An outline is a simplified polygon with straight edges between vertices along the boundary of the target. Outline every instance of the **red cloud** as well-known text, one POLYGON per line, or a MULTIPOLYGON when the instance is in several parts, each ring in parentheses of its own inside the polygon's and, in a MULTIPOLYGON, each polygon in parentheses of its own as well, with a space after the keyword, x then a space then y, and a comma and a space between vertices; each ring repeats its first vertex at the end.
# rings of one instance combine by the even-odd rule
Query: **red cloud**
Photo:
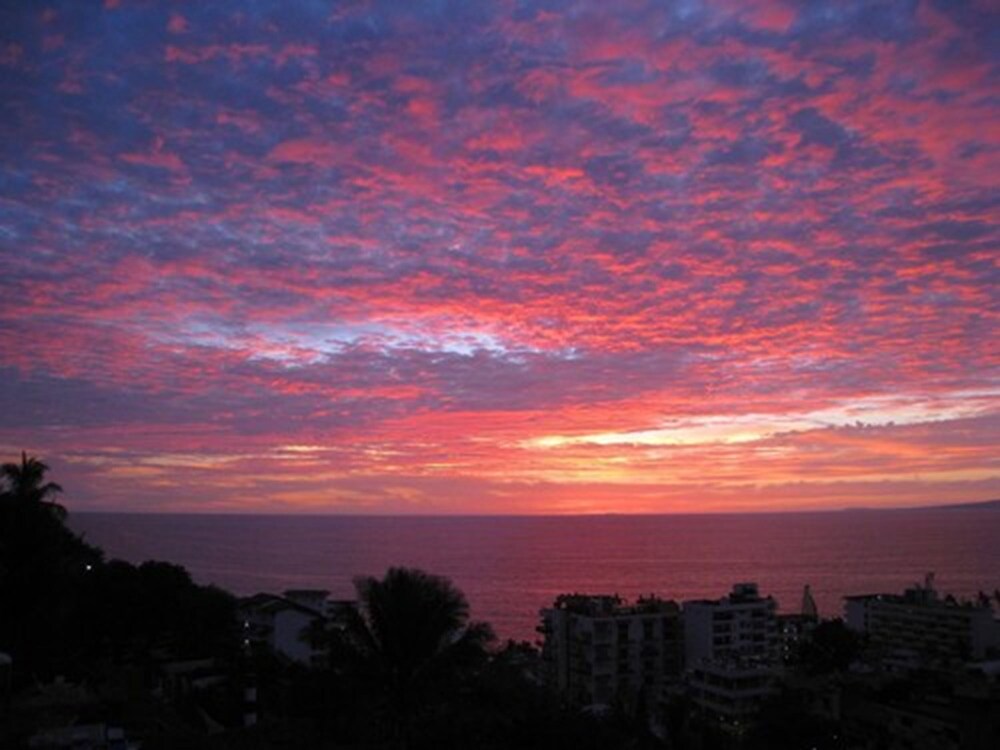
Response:
POLYGON ((334 163, 345 154, 344 149, 330 142, 307 139, 294 139, 280 143, 271 150, 268 156, 269 161, 281 163, 310 164, 324 165, 334 163))

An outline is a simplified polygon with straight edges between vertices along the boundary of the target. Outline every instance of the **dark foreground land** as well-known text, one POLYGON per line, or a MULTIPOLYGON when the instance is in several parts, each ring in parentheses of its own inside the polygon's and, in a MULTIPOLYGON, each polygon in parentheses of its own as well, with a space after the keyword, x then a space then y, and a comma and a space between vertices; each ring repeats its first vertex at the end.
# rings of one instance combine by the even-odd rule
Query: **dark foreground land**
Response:
POLYGON ((694 703, 681 678, 657 695, 640 691, 600 709, 578 705, 556 689, 538 650, 528 643, 497 643, 488 624, 471 621, 465 597, 446 580, 406 568, 389 570, 383 578, 358 580, 356 601, 329 617, 317 618, 301 636, 311 656, 304 664, 251 637, 238 599, 221 589, 195 584, 184 568, 164 562, 128 563, 110 559, 65 527, 65 511, 53 501, 54 487, 44 483, 45 466, 24 457, 20 466, 7 464, 0 502, 0 747, 103 748, 721 748, 1000 748, 1000 668, 938 663, 891 670, 864 641, 837 621, 820 622, 784 656, 780 680, 739 726, 726 725, 694 703))

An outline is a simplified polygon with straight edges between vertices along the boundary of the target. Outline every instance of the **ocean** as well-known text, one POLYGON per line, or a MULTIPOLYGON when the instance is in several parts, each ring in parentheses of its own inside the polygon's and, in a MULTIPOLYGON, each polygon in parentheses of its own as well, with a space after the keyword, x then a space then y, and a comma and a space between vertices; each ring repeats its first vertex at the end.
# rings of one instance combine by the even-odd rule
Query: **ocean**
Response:
POLYGON ((964 596, 1000 588, 1000 509, 882 510, 779 514, 439 517, 73 513, 69 524, 111 556, 137 563, 153 558, 184 565, 198 583, 215 584, 240 595, 294 588, 326 588, 334 598, 351 598, 356 575, 381 575, 389 566, 412 566, 451 578, 469 599, 473 618, 489 621, 502 639, 537 640, 538 611, 561 593, 615 593, 630 598, 646 593, 679 600, 724 596, 735 582, 752 581, 778 600, 780 612, 798 611, 804 584, 809 584, 823 616, 840 615, 845 594, 897 592, 934 571, 940 592, 964 596))

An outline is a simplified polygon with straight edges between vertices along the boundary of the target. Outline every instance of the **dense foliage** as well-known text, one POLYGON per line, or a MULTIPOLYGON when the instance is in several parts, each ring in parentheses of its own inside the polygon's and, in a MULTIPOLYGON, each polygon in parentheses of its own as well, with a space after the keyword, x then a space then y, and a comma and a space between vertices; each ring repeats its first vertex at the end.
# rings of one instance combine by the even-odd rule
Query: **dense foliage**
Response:
POLYGON ((168 647, 171 653, 192 656, 232 654, 235 643, 234 599, 221 590, 195 585, 183 567, 153 561, 136 566, 117 560, 106 562, 101 550, 85 542, 65 525, 66 511, 49 498, 61 488, 45 481, 47 465, 24 455, 20 464, 4 464, 0 492, 0 637, 0 650, 13 656, 15 684, 24 684, 61 675, 71 679, 91 678, 109 663, 139 658, 155 647, 168 647))

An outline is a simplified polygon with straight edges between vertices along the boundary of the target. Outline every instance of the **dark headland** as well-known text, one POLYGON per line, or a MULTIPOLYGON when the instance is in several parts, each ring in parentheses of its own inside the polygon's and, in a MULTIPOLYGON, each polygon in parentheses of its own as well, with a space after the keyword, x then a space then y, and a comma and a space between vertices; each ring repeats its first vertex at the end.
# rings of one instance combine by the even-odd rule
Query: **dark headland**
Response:
POLYGON ((940 510, 993 510, 1000 511, 1000 499, 995 499, 991 500, 962 503, 940 504, 886 508, 867 506, 844 508, 843 510, 847 512, 862 511, 917 511, 940 510))

